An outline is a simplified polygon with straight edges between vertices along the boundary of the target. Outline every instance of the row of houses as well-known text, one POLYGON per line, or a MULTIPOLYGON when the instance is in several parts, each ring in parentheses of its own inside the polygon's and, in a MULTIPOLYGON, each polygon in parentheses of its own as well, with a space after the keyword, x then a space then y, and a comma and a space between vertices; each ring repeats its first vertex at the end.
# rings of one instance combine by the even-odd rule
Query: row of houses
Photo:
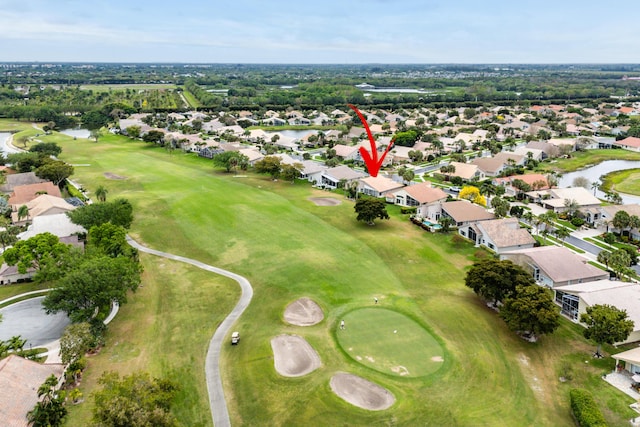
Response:
MULTIPOLYGON (((46 232, 54 234, 64 243, 82 247, 78 236, 87 233, 84 228, 72 223, 67 214, 83 204, 78 198, 62 198, 60 189, 51 182, 40 179, 32 172, 12 174, 6 175, 6 181, 0 189, 8 195, 8 201, 11 208, 11 215, 12 223, 17 226, 27 226, 26 230, 16 236, 21 240, 25 240, 38 234, 46 232), (22 208, 27 207, 25 216, 22 208)), ((35 270, 29 270, 25 273, 19 273, 17 266, 9 266, 4 262, 0 267, 0 286, 30 279, 35 274, 35 270)))

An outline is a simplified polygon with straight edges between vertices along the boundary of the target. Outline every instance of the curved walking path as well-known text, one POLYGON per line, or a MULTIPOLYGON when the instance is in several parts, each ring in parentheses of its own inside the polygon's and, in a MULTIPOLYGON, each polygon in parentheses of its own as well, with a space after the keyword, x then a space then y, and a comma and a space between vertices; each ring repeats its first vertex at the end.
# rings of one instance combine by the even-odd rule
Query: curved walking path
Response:
POLYGON ((127 242, 133 247, 143 252, 177 261, 183 262, 214 273, 228 277, 239 283, 242 293, 237 304, 216 330, 209 344, 205 364, 205 373, 214 427, 230 427, 230 421, 224 394, 219 365, 221 351, 224 339, 233 325, 248 306, 253 296, 253 290, 249 281, 245 278, 237 274, 188 258, 152 249, 140 244, 127 235, 127 242))

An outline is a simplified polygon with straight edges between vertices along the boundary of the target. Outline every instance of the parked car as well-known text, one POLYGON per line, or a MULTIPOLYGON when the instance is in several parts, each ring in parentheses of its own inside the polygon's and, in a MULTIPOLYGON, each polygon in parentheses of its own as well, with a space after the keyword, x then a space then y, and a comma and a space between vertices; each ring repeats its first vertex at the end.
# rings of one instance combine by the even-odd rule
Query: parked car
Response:
POLYGON ((231 343, 232 345, 236 345, 239 343, 240 339, 240 337, 239 332, 236 331, 232 333, 231 339, 231 343))

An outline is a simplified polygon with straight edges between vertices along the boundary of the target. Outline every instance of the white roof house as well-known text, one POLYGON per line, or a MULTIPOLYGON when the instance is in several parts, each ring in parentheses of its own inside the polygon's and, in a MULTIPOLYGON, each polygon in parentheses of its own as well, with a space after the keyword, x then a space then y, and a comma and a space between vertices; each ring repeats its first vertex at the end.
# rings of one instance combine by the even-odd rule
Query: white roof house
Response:
POLYGON ((565 247, 561 246, 542 246, 505 252, 500 255, 500 259, 508 259, 530 271, 535 280, 540 284, 552 288, 573 284, 579 284, 599 280, 609 279, 609 273, 588 263, 586 259, 574 253, 565 247))
POLYGON ((25 240, 33 237, 38 234, 48 232, 57 236, 58 237, 64 237, 79 233, 81 234, 88 232, 85 228, 79 225, 72 223, 69 217, 64 213, 57 213, 59 214, 37 216, 32 219, 32 223, 27 230, 17 235, 18 239, 25 240))
POLYGON ((378 198, 383 197, 387 194, 403 188, 404 184, 396 182, 391 179, 381 175, 377 175, 376 177, 371 176, 358 180, 358 192, 378 198))
POLYGON ((328 169, 322 172, 321 177, 319 184, 331 188, 337 188, 341 181, 348 182, 355 181, 366 176, 366 174, 362 172, 357 171, 345 165, 341 165, 330 169, 328 169))
POLYGON ((626 340, 617 344, 640 341, 640 285, 633 283, 613 281, 607 279, 585 283, 563 286, 555 288, 555 300, 562 308, 562 313, 575 321, 579 321, 580 315, 586 312, 587 307, 607 304, 626 311, 628 318, 634 322, 634 330, 626 340))
MULTIPOLYGON (((482 221, 477 223, 472 226, 476 234, 475 241, 477 245, 486 247, 499 254, 503 252, 534 247, 535 241, 527 229, 521 228, 517 218, 504 218, 492 220, 482 221)), ((469 234, 472 234, 470 229, 469 234)))

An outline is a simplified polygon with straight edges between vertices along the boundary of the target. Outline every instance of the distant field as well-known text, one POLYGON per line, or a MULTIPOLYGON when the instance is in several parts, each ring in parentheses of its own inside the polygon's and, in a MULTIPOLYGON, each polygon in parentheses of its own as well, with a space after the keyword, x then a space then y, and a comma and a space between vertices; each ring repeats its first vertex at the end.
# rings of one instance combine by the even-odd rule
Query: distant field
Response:
POLYGON ((81 85, 79 89, 86 90, 92 90, 98 92, 106 92, 110 91, 131 89, 134 90, 160 90, 175 89, 177 86, 174 84, 94 84, 96 85, 91 84, 87 85, 81 85))

